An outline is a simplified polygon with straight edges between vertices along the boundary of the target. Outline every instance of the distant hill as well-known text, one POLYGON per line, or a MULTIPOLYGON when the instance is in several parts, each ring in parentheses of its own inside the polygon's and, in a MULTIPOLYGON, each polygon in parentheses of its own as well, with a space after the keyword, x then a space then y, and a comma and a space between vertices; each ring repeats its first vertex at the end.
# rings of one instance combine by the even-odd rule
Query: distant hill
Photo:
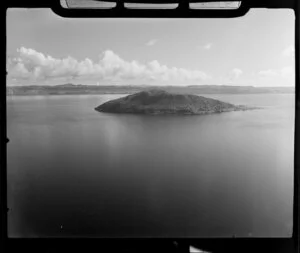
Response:
POLYGON ((254 109, 246 106, 238 106, 213 99, 195 95, 181 94, 172 93, 159 89, 151 89, 146 91, 142 91, 131 95, 109 101, 95 108, 98 112, 119 113, 150 114, 205 114, 225 112, 241 110, 254 109))
POLYGON ((209 85, 179 86, 164 86, 164 87, 140 85, 140 86, 133 85, 119 86, 78 85, 68 83, 68 84, 57 85, 53 86, 38 86, 34 85, 28 86, 8 86, 6 94, 9 96, 12 95, 56 95, 79 94, 130 94, 149 89, 149 87, 155 88, 159 88, 164 90, 170 92, 194 94, 250 94, 273 93, 295 93, 295 89, 292 87, 263 87, 241 86, 213 85, 209 85))

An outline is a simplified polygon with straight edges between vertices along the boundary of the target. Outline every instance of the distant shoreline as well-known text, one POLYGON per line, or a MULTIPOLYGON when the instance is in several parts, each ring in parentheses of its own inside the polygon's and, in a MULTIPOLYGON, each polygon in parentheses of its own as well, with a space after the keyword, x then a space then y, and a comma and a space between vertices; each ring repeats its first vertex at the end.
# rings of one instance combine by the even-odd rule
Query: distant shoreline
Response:
POLYGON ((242 86, 213 85, 185 86, 135 86, 131 85, 125 86, 107 86, 87 85, 83 85, 63 84, 65 85, 45 86, 6 86, 6 96, 18 96, 51 95, 80 95, 121 94, 130 94, 138 92, 152 88, 157 88, 176 93, 183 94, 221 94, 293 94, 295 93, 295 87, 264 87, 242 86))
MULTIPOLYGON (((7 98, 12 97, 32 97, 37 96, 35 97, 41 96, 45 97, 52 96, 72 96, 79 95, 77 96, 86 95, 96 95, 94 96, 101 95, 130 95, 134 93, 119 93, 115 92, 117 93, 68 93, 62 94, 64 93, 52 94, 22 94, 6 95, 7 98)), ((276 93, 193 93, 191 94, 200 96, 218 95, 281 95, 295 95, 295 93, 293 92, 278 92, 276 93)))

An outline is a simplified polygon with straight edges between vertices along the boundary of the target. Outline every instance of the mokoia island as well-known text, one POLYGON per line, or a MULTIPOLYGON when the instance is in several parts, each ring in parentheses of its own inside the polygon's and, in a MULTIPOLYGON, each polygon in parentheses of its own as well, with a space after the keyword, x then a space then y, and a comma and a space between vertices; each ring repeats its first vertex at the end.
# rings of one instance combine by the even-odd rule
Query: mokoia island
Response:
POLYGON ((253 109, 255 108, 242 105, 235 105, 214 99, 196 95, 180 94, 173 93, 158 89, 150 89, 152 90, 143 91, 106 102, 95 108, 98 112, 117 113, 149 114, 186 114, 193 115, 217 113, 253 109))

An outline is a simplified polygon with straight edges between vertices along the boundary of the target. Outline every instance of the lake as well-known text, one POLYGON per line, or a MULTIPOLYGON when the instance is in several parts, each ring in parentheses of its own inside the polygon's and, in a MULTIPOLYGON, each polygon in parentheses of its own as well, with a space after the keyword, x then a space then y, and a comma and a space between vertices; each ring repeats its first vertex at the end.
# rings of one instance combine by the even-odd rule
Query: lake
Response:
POLYGON ((252 237, 289 237, 292 233, 294 134, 294 94, 220 95, 205 95, 230 103, 264 107, 263 109, 206 115, 178 115, 168 116, 109 114, 97 112, 94 108, 104 102, 125 95, 79 95, 7 97, 7 134, 10 140, 7 147, 8 175, 9 237, 83 237, 252 237))

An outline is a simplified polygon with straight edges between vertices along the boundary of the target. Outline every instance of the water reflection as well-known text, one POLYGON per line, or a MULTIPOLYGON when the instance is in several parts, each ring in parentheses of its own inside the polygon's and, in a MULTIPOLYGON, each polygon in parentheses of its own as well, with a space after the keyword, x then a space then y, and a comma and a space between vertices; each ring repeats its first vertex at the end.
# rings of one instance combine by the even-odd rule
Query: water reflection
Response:
POLYGON ((16 98, 8 101, 8 134, 10 141, 8 147, 8 193, 9 205, 12 210, 9 215, 9 231, 12 236, 158 236, 182 237, 207 236, 272 236, 287 236, 291 234, 293 176, 293 143, 294 97, 290 95, 257 95, 239 96, 219 95, 215 98, 238 104, 266 106, 264 110, 258 110, 199 116, 157 116, 104 114, 93 110, 96 106, 116 96, 61 96, 16 98))

